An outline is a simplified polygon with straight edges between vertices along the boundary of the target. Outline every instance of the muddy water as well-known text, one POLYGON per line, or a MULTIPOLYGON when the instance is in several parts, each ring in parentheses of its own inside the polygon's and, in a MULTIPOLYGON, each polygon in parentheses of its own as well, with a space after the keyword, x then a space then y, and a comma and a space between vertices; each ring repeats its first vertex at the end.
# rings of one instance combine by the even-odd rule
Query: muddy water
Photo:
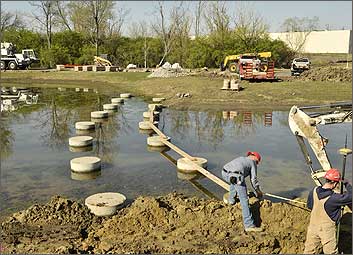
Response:
MULTIPOLYGON (((8 213, 13 210, 21 209, 36 201, 41 202, 48 201, 52 195, 59 194, 77 199, 83 199, 93 193, 111 191, 124 193, 130 200, 140 195, 162 195, 175 191, 190 195, 222 198, 224 190, 205 178, 192 181, 183 180, 179 178, 174 165, 159 153, 147 151, 146 134, 141 134, 138 129, 138 122, 142 120, 142 113, 147 109, 147 104, 139 98, 128 99, 105 123, 99 124, 94 134, 95 142, 92 151, 82 152, 70 152, 68 145, 68 138, 75 135, 74 122, 90 120, 90 112, 101 108, 102 104, 110 102, 110 98, 118 95, 104 95, 90 90, 77 92, 73 89, 37 89, 39 96, 37 104, 23 105, 13 112, 1 112, 1 197, 2 213, 8 213), (70 172, 70 161, 73 157, 96 155, 102 158, 103 166, 101 172, 83 180, 79 180, 70 172)), ((290 132, 287 122, 288 112, 254 112, 250 110, 246 112, 210 112, 178 111, 170 109, 163 109, 159 126, 167 135, 171 136, 174 143, 193 155, 207 158, 209 162, 209 170, 219 177, 223 165, 235 157, 243 155, 248 150, 256 150, 262 153, 263 160, 258 170, 260 182, 265 192, 290 197, 305 197, 313 184, 295 138, 290 132)), ((336 152, 343 145, 345 133, 349 134, 348 141, 351 141, 351 124, 320 127, 322 134, 330 139, 327 149, 332 165, 341 169, 342 159, 336 152)), ((352 163, 349 157, 347 164, 347 176, 351 178, 352 163)), ((168 155, 177 159, 179 156, 169 150, 168 155)))

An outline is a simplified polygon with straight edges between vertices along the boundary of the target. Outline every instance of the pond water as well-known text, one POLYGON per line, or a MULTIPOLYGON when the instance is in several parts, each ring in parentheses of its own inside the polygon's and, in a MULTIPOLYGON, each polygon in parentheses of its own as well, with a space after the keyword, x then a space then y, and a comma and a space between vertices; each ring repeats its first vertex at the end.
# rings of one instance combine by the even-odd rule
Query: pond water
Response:
MULTIPOLYGON (((58 194, 81 200, 94 193, 111 191, 125 194, 130 200, 140 195, 162 195, 175 191, 189 195, 222 198, 224 190, 206 178, 201 178, 194 180, 185 180, 176 170, 176 166, 165 157, 180 158, 173 150, 163 153, 148 151, 146 143, 147 135, 140 132, 137 123, 143 119, 142 114, 147 108, 147 103, 138 98, 129 99, 104 123, 98 124, 94 135, 95 139, 92 151, 80 152, 69 151, 68 139, 76 134, 75 121, 90 121, 90 112, 101 109, 102 104, 110 102, 110 98, 118 95, 105 95, 91 90, 87 91, 71 89, 36 89, 30 90, 38 96, 36 104, 24 104, 12 111, 2 111, 1 118, 1 200, 2 209, 20 209, 34 202, 45 202, 53 195, 58 194), (85 179, 70 172, 70 161, 73 157, 95 155, 101 158, 103 163, 101 172, 85 179)), ((263 112, 255 111, 210 111, 206 112, 192 111, 181 111, 165 108, 160 115, 159 129, 172 138, 172 142, 192 155, 208 158, 208 170, 220 177, 222 166, 234 158, 245 154, 247 150, 256 150, 262 154, 263 160, 258 168, 259 181, 264 192, 287 197, 305 197, 314 185, 296 140, 290 131, 287 120, 288 111, 263 112)), ((327 149, 332 165, 341 169, 342 159, 336 151, 343 146, 346 132, 351 149, 351 123, 320 127, 321 134, 330 139, 327 149)), ((347 158, 347 178, 352 176, 351 156, 347 158)), ((319 168, 316 161, 315 169, 319 168)))

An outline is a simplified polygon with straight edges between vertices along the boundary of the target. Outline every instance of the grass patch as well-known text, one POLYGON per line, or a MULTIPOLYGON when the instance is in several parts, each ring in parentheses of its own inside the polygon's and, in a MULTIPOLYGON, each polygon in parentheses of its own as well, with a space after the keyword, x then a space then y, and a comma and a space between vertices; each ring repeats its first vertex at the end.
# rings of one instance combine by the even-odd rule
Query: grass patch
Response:
POLYGON ((317 104, 341 101, 348 101, 352 100, 352 87, 350 83, 315 82, 303 81, 267 82, 254 83, 242 82, 242 86, 244 90, 238 93, 230 91, 224 91, 220 89, 223 83, 223 78, 213 78, 194 76, 190 76, 174 78, 147 78, 149 73, 135 73, 75 72, 71 71, 57 72, 25 71, 17 71, 15 72, 6 72, 1 74, 1 83, 10 85, 21 84, 35 86, 54 87, 59 85, 63 87, 80 87, 97 88, 104 92, 130 92, 137 96, 145 97, 148 100, 153 97, 163 97, 167 98, 165 103, 170 106, 176 108, 199 109, 237 109, 250 108, 273 109, 288 109, 293 105, 317 104), (180 99, 176 97, 176 93, 190 93, 192 97, 180 99))

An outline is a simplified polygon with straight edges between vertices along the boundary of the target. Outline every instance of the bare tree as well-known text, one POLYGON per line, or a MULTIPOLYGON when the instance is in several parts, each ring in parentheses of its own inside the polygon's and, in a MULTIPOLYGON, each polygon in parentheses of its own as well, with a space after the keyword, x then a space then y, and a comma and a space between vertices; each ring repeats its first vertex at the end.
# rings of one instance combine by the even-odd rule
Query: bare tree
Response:
POLYGON ((195 27, 194 34, 195 32, 195 37, 198 37, 200 35, 201 23, 201 19, 203 14, 203 10, 205 6, 205 2, 203 1, 198 1, 197 3, 195 15, 195 27))
POLYGON ((72 1, 67 5, 69 10, 70 18, 74 30, 80 32, 87 34, 90 38, 96 49, 96 55, 100 54, 99 53, 99 47, 102 41, 105 36, 110 37, 113 35, 121 36, 121 30, 124 23, 127 15, 129 11, 121 7, 116 8, 116 2, 112 1, 104 0, 88 0, 86 1, 72 1))
POLYGON ((32 15, 34 19, 40 26, 40 27, 45 29, 46 33, 48 49, 52 48, 51 47, 52 39, 52 31, 54 20, 54 16, 56 15, 55 6, 55 2, 51 1, 47 0, 49 1, 33 1, 29 3, 33 6, 36 7, 36 10, 32 12, 32 15))
POLYGON ((127 10, 121 7, 118 7, 115 13, 111 13, 113 14, 109 16, 107 20, 107 33, 108 37, 110 37, 114 34, 120 36, 121 36, 122 32, 122 27, 125 22, 125 20, 130 11, 131 10, 127 10))
POLYGON ((106 24, 107 19, 111 17, 112 13, 112 11, 111 11, 114 7, 115 3, 111 1, 99 0, 90 0, 89 3, 90 15, 94 22, 93 21, 94 27, 94 31, 93 36, 96 49, 96 54, 97 56, 99 52, 100 38, 101 40, 102 31, 104 31, 104 27, 106 24))
POLYGON ((68 2, 57 0, 55 0, 56 15, 55 18, 56 23, 71 31, 72 31, 72 25, 70 21, 68 6, 68 2))
POLYGON ((2 9, 1 11, 0 18, 0 32, 3 33, 6 29, 13 28, 21 28, 25 27, 24 22, 17 13, 13 13, 2 9))
POLYGON ((183 66, 184 62, 185 61, 183 61, 188 53, 184 49, 188 47, 187 43, 188 44, 190 36, 190 32, 192 23, 192 19, 188 12, 188 7, 185 7, 181 6, 178 8, 173 10, 171 14, 171 19, 172 21, 175 25, 175 34, 174 47, 177 58, 177 61, 181 63, 183 66))
POLYGON ((242 45, 246 46, 246 50, 254 50, 258 44, 259 40, 266 36, 268 31, 268 25, 264 21, 262 17, 253 10, 253 8, 242 5, 237 8, 236 15, 234 19, 234 23, 235 27, 234 31, 234 35, 238 40, 242 42, 242 45))
POLYGON ((206 9, 204 17, 209 35, 210 33, 210 38, 213 43, 214 47, 215 47, 223 51, 225 48, 226 38, 229 34, 231 29, 230 26, 230 22, 231 18, 229 13, 229 9, 226 5, 226 1, 214 1, 210 2, 207 2, 206 9))
POLYGON ((204 16, 208 30, 209 33, 212 33, 216 32, 224 34, 225 33, 229 32, 230 28, 230 14, 228 13, 228 9, 226 5, 226 1, 214 1, 210 2, 207 2, 206 11, 204 14, 204 16))
POLYGON ((150 42, 149 38, 151 37, 150 32, 148 28, 148 23, 145 22, 145 21, 142 21, 138 22, 132 22, 129 27, 129 36, 135 39, 139 38, 143 38, 143 43, 144 63, 144 68, 147 68, 148 50, 149 52, 150 46, 150 42))
POLYGON ((319 18, 315 16, 316 17, 310 18, 306 17, 302 18, 294 17, 286 19, 283 23, 281 27, 283 32, 286 32, 285 36, 285 40, 293 51, 297 54, 299 53, 299 54, 304 50, 304 46, 307 40, 307 38, 312 31, 318 28, 318 26, 319 18))
POLYGON ((157 14, 156 21, 152 26, 153 29, 157 35, 157 36, 161 38, 163 45, 163 55, 158 65, 159 66, 162 64, 165 59, 172 49, 173 41, 175 37, 176 25, 174 21, 179 14, 179 10, 182 6, 182 2, 181 1, 178 7, 173 7, 172 11, 171 11, 173 18, 169 18, 169 23, 168 23, 166 15, 164 8, 163 2, 159 1, 158 3, 157 10, 157 14))

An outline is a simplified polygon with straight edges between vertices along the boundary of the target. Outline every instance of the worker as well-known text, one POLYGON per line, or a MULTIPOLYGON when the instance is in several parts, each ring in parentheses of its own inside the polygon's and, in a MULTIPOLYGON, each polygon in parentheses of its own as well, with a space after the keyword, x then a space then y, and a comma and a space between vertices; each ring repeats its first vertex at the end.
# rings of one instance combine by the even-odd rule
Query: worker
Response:
POLYGON ((222 172, 222 176, 224 180, 230 183, 230 189, 228 203, 231 205, 235 204, 235 200, 236 194, 240 201, 242 212, 244 227, 246 232, 257 231, 262 231, 262 229, 255 226, 253 217, 249 207, 248 201, 249 201, 245 179, 246 177, 250 176, 252 185, 255 191, 258 198, 262 198, 263 194, 260 189, 259 183, 257 179, 257 166, 261 160, 261 155, 257 152, 249 151, 247 153, 247 157, 239 157, 231 161, 224 166, 222 172))
POLYGON ((309 194, 307 202, 307 207, 312 210, 311 212, 310 221, 307 232, 304 254, 315 254, 321 243, 322 244, 324 254, 338 254, 338 249, 336 235, 336 227, 341 217, 341 206, 352 205, 352 185, 345 181, 343 181, 347 191, 343 194, 335 193, 334 191, 341 179, 340 172, 336 169, 330 169, 325 174, 325 183, 323 186, 315 187, 309 194))

